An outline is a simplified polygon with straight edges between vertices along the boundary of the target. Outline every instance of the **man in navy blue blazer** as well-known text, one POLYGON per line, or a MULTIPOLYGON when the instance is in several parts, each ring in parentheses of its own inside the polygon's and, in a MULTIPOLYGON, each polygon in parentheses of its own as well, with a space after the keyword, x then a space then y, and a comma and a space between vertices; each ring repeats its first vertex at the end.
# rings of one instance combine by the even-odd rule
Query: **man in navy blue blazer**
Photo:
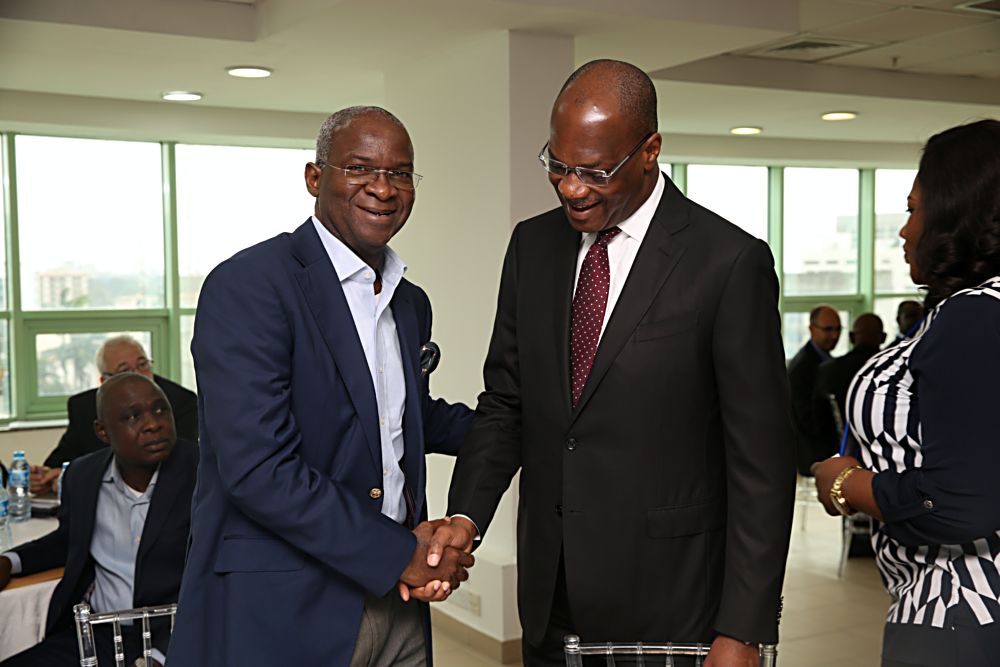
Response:
POLYGON ((168 663, 188 667, 303 665, 423 665, 431 662, 427 602, 442 599, 465 578, 473 557, 453 549, 436 568, 425 564, 432 525, 424 522, 425 453, 456 454, 472 418, 468 407, 431 399, 419 355, 431 337, 431 307, 426 293, 402 277, 406 266, 387 244, 409 217, 420 176, 414 172, 412 143, 398 118, 378 107, 353 107, 333 114, 319 130, 316 161, 305 165, 305 186, 316 199, 315 215, 296 229, 244 250, 218 266, 206 279, 199 298, 192 348, 198 382, 201 444, 200 477, 193 502, 191 540, 168 663))

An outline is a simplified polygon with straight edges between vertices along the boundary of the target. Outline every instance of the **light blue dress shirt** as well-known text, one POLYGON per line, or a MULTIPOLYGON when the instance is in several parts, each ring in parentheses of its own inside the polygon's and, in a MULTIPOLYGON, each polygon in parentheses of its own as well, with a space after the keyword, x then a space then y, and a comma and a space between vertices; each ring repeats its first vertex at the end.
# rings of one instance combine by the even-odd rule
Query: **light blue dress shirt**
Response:
POLYGON ((403 426, 406 393, 402 359, 395 323, 390 305, 392 297, 406 270, 405 264, 395 252, 386 246, 381 276, 382 287, 379 295, 374 294, 375 271, 322 225, 317 218, 312 217, 312 221, 341 283, 370 371, 377 400, 383 479, 382 514, 401 524, 405 522, 407 513, 404 491, 405 478, 400 463, 404 453, 403 426))

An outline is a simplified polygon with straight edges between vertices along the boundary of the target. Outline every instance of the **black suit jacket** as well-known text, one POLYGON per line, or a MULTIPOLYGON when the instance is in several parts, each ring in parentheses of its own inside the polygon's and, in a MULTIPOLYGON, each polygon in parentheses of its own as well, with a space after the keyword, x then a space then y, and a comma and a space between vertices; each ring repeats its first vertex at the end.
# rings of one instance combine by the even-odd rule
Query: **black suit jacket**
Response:
POLYGON ((795 440, 796 464, 800 473, 804 475, 811 475, 809 468, 815 462, 827 458, 830 454, 829 433, 834 426, 827 399, 817 397, 816 382, 819 365, 824 360, 809 340, 789 363, 787 370, 791 395, 791 418, 795 440))
MULTIPOLYGON (((110 447, 75 460, 67 469, 63 482, 63 501, 59 511, 59 526, 54 532, 14 549, 21 560, 23 576, 57 567, 65 567, 64 576, 55 589, 50 602, 46 625, 46 635, 73 623, 73 605, 80 602, 94 579, 94 563, 90 551, 102 478, 112 458, 110 447)), ((191 501, 196 479, 198 448, 193 442, 179 439, 170 457, 161 463, 137 554, 133 593, 134 607, 165 604, 177 601, 190 525, 191 501)), ((167 636, 154 632, 154 642, 165 654, 167 636)))
POLYGON ((516 226, 504 262, 496 320, 484 371, 485 385, 470 434, 458 456, 449 497, 449 514, 467 513, 485 535, 499 500, 516 471, 521 470, 517 530, 519 609, 526 640, 538 645, 548 622, 561 550, 572 617, 583 641, 709 641, 717 631, 747 641, 776 641, 777 613, 787 551, 793 501, 794 471, 773 261, 767 246, 714 214, 687 200, 669 180, 599 345, 590 375, 576 409, 570 409, 569 331, 570 307, 580 238, 558 208, 516 226))
MULTIPOLYGON (((68 425, 57 446, 45 460, 44 465, 57 468, 65 461, 72 461, 83 455, 104 449, 108 446, 96 436, 93 425, 96 418, 96 387, 72 396, 67 400, 68 425)), ((177 437, 198 442, 197 395, 175 382, 154 374, 154 380, 164 392, 173 409, 177 437)))

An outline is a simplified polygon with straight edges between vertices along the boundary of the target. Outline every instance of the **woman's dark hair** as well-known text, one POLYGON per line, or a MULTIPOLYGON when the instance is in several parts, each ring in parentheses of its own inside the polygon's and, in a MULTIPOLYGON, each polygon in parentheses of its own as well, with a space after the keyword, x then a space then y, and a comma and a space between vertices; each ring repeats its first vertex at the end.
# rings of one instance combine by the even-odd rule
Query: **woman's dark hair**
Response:
POLYGON ((927 286, 926 307, 931 308, 959 290, 977 285, 1000 273, 1000 121, 987 119, 949 129, 934 136, 927 142, 919 166, 917 177, 921 191, 921 205, 923 213, 923 231, 914 252, 921 279, 927 286))

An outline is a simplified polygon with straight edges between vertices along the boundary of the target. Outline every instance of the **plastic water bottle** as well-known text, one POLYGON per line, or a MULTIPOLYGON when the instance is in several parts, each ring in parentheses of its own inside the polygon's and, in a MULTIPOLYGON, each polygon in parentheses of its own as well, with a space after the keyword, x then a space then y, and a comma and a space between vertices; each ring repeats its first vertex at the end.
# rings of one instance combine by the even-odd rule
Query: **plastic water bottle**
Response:
POLYGON ((30 468, 23 451, 15 451, 12 464, 9 473, 9 483, 10 505, 9 515, 10 521, 16 523, 28 521, 31 517, 31 508, 29 495, 30 475, 30 468))
POLYGON ((9 495, 5 487, 0 484, 0 553, 8 551, 13 548, 13 541, 9 517, 9 495))
POLYGON ((67 460, 61 463, 61 469, 57 484, 57 497, 60 504, 61 504, 63 491, 63 481, 66 471, 70 464, 67 460))

